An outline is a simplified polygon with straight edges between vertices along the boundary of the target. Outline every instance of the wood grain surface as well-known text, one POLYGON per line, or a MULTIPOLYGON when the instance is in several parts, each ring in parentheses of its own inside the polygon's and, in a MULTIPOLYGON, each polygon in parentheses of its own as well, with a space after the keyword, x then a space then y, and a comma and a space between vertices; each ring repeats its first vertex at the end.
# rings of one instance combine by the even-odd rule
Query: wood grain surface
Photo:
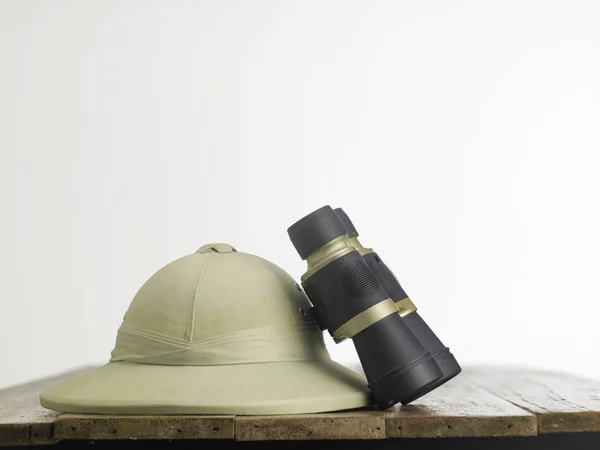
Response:
POLYGON ((278 416, 212 416, 190 415, 157 416, 123 415, 62 414, 42 408, 39 403, 39 392, 74 377, 89 369, 82 369, 39 381, 25 384, 0 391, 0 445, 27 445, 50 444, 58 440, 170 439, 222 439, 246 441, 349 439, 381 440, 387 438, 499 437, 510 436, 533 436, 539 433, 571 433, 600 431, 600 382, 566 374, 506 368, 470 367, 450 382, 407 406, 397 406, 384 412, 372 410, 361 410, 332 413, 278 416))
POLYGON ((386 432, 388 437, 396 438, 403 437, 485 437, 508 436, 531 436, 537 434, 537 421, 534 415, 473 385, 466 378, 459 376, 408 406, 396 406, 386 412, 386 432))
POLYGON ((354 412, 347 412, 275 416, 236 416, 236 439, 241 441, 264 440, 313 440, 336 439, 386 439, 384 413, 379 411, 358 411, 354 412))
POLYGON ((600 381, 593 380, 567 374, 544 371, 535 371, 516 368, 504 368, 474 367, 465 372, 465 377, 474 384, 503 399, 537 415, 538 433, 587 432, 600 432, 600 381))
POLYGON ((56 439, 89 439, 96 440, 119 439, 234 439, 234 422, 235 416, 186 415, 156 416, 72 414, 64 414, 56 418, 54 435, 56 439))

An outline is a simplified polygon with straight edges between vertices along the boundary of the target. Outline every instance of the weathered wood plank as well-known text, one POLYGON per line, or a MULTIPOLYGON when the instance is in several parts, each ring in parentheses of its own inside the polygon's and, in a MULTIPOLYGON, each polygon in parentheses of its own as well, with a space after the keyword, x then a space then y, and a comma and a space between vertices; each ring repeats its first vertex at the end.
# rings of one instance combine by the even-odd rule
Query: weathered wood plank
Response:
POLYGON ((45 409, 39 403, 39 393, 44 390, 81 374, 90 369, 84 368, 41 380, 5 389, 0 391, 0 446, 19 445, 31 445, 50 444, 54 442, 53 431, 53 425, 56 418, 60 413, 45 409))
POLYGON ((497 368, 483 367, 477 368, 473 367, 464 373, 473 383, 498 396, 537 415, 539 433, 588 432, 600 432, 600 381, 592 380, 585 378, 556 372, 526 370, 517 368, 497 368))
POLYGON ((184 415, 163 416, 110 415, 72 414, 64 414, 57 418, 54 427, 54 435, 56 439, 108 440, 113 439, 234 439, 234 416, 184 415))
POLYGON ((397 438, 470 437, 519 436, 531 436, 537 434, 537 423, 534 415, 477 387, 471 385, 467 379, 460 375, 449 382, 417 400, 413 404, 405 406, 396 406, 386 412, 386 432, 388 437, 397 438))
POLYGON ((355 412, 347 412, 295 415, 279 416, 237 416, 235 438, 240 441, 273 440, 307 440, 342 439, 386 439, 384 413, 377 411, 357 411, 355 412))

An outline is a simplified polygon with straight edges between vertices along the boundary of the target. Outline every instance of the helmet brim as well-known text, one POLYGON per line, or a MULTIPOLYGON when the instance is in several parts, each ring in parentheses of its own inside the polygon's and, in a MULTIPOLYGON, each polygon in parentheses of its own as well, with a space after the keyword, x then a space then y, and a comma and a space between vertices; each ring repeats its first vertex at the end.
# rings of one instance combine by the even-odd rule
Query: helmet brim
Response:
POLYGON ((363 376, 331 360, 325 360, 201 366, 174 366, 120 362, 109 363, 41 393, 39 399, 43 407, 61 412, 109 414, 216 414, 257 415, 313 413, 361 408, 372 404, 370 392, 363 376))

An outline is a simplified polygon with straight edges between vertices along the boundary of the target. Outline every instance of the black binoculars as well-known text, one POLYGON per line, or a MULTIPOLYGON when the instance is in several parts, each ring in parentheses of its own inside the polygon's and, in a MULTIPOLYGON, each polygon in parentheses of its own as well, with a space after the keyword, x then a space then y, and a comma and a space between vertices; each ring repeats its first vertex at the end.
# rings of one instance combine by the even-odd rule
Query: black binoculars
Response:
POLYGON ((313 306, 311 313, 322 330, 327 330, 337 344, 350 337, 353 341, 375 402, 383 410, 399 402, 407 404, 424 395, 457 375, 461 370, 455 358, 416 312, 416 308, 393 274, 372 249, 363 247, 358 240, 359 233, 343 210, 324 206, 307 215, 288 228, 288 235, 301 258, 307 261, 308 269, 301 277, 302 287, 313 306))

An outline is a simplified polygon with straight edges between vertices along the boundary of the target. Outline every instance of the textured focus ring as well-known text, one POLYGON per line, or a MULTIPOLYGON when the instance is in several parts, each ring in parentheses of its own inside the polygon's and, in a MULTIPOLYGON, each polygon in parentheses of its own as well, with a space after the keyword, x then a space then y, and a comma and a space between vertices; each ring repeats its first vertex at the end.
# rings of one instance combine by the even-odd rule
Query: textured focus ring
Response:
POLYGON ((333 332, 333 337, 335 342, 338 343, 348 338, 352 338, 359 333, 373 324, 392 314, 398 313, 398 309, 393 301, 389 298, 388 298, 380 302, 363 311, 346 322, 333 332))

